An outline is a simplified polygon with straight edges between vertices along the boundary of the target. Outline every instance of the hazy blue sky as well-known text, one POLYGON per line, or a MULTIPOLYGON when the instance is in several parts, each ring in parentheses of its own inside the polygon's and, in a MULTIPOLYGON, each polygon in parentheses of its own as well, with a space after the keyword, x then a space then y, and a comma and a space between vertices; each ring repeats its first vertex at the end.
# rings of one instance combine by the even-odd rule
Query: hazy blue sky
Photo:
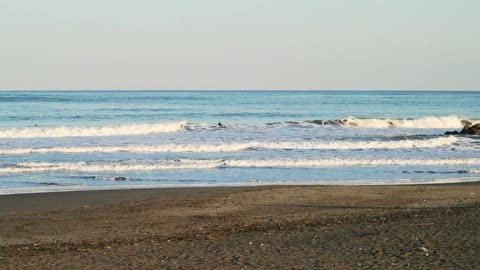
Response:
POLYGON ((219 0, 183 0, 172 1, 150 0, 0 0, 0 89, 467 89, 480 89, 480 0, 298 0, 243 0, 239 1, 219 0))

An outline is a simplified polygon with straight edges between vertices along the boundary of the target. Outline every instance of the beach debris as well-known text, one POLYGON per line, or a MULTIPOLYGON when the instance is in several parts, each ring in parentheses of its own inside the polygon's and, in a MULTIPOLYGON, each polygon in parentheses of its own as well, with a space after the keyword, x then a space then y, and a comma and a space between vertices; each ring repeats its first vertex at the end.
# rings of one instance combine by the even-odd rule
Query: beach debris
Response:
POLYGON ((425 252, 425 256, 429 256, 429 250, 425 247, 421 247, 421 250, 425 252))

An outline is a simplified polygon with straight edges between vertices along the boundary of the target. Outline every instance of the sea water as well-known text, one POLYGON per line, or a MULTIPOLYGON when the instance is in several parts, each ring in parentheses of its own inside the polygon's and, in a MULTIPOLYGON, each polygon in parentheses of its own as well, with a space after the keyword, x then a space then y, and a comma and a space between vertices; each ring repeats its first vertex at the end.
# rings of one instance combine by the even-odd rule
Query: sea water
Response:
POLYGON ((480 172, 480 136, 444 136, 444 131, 461 129, 466 121, 480 122, 480 92, 360 91, 2 91, 0 95, 0 194, 85 189, 105 189, 168 186, 202 186, 284 184, 411 184, 478 181, 480 172))

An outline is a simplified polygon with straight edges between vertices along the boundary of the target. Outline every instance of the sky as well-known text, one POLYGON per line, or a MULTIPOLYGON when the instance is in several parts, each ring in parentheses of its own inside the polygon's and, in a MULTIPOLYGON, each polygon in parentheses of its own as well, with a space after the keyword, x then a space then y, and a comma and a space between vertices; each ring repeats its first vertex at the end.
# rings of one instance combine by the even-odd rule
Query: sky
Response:
POLYGON ((175 1, 155 0, 41 0, 0 0, 0 90, 40 90, 151 89, 168 90, 209 89, 262 90, 271 89, 288 90, 480 90, 480 1, 476 0, 251 0, 179 0, 175 1))

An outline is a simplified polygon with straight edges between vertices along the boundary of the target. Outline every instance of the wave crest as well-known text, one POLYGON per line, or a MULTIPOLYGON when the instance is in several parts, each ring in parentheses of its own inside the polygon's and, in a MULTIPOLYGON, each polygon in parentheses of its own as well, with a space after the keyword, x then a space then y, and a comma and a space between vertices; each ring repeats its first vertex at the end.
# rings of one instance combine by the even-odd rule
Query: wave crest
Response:
POLYGON ((173 132, 181 131, 188 122, 181 122, 148 124, 126 124, 114 126, 86 127, 68 127, 62 126, 58 127, 44 128, 37 127, 31 128, 23 128, 19 129, 15 128, 11 129, 0 130, 0 138, 26 138, 49 137, 76 137, 99 136, 109 136, 132 135, 141 135, 154 133, 173 132))
POLYGON ((30 154, 39 153, 64 153, 68 154, 89 153, 103 153, 126 152, 149 153, 174 152, 176 153, 185 152, 232 152, 249 150, 254 149, 291 149, 314 150, 321 150, 325 149, 336 150, 369 149, 398 149, 421 148, 434 148, 451 145, 457 141, 456 137, 451 136, 422 140, 381 141, 367 141, 363 142, 345 141, 319 142, 260 142, 238 143, 214 144, 171 144, 149 145, 133 145, 111 146, 62 147, 42 148, 26 148, 0 149, 0 155, 30 154))
POLYGON ((463 119, 457 116, 450 116, 436 117, 430 116, 413 119, 374 118, 357 118, 351 116, 343 119, 331 120, 321 120, 305 121, 308 123, 323 125, 340 125, 367 128, 417 128, 421 129, 462 128, 470 120, 463 119))
MULTIPOLYGON (((62 163, 38 162, 23 162, 12 166, 0 167, 0 174, 24 173, 47 172, 61 171, 84 172, 109 172, 142 171, 174 170, 197 169, 211 169, 229 167, 252 168, 257 168, 262 167, 267 168, 272 167, 276 168, 289 167, 336 167, 359 166, 404 166, 421 164, 425 166, 469 165, 480 165, 480 158, 460 158, 438 159, 413 159, 377 158, 347 159, 336 158, 332 159, 259 159, 237 160, 192 160, 188 159, 180 160, 163 160, 154 162, 138 163, 112 162, 66 162, 62 163)), ((472 170, 472 174, 478 171, 472 170)))

